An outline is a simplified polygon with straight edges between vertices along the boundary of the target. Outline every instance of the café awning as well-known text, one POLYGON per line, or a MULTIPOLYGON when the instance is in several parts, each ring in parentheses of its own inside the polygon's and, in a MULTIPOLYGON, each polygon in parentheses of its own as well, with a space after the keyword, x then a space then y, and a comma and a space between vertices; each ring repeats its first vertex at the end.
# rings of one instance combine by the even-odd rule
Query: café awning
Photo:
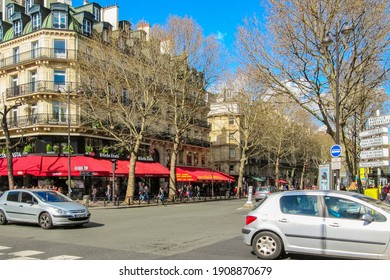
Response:
POLYGON ((184 166, 180 166, 176 168, 176 180, 179 182, 205 181, 216 181, 223 182, 234 181, 234 179, 230 176, 219 171, 213 170, 209 168, 193 167, 184 166))
MULTIPOLYGON (((21 176, 28 175, 37 176, 38 173, 39 175, 41 165, 42 157, 40 156, 29 156, 27 157, 17 157, 13 158, 13 175, 16 176, 21 176)), ((7 162, 8 162, 6 158, 2 158, 1 160, 0 158, 0 175, 3 176, 8 176, 8 171, 7 162)))

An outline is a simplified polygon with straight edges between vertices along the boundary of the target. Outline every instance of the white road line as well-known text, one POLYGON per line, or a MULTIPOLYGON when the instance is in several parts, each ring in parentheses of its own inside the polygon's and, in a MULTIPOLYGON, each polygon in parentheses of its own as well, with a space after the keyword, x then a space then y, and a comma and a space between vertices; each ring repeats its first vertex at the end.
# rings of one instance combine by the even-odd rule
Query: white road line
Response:
POLYGON ((83 258, 78 256, 64 255, 58 255, 60 256, 51 257, 46 260, 73 260, 79 259, 83 258))
POLYGON ((21 257, 28 257, 39 254, 43 254, 45 252, 30 250, 24 250, 26 251, 13 252, 8 254, 11 255, 21 257))
POLYGON ((5 250, 10 249, 13 247, 0 246, 0 250, 5 250))

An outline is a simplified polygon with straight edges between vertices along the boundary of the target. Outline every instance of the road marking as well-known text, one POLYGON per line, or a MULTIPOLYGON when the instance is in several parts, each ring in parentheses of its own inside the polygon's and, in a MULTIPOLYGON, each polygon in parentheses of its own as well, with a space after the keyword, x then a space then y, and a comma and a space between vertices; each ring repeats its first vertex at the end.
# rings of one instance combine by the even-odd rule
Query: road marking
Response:
POLYGON ((10 249, 13 247, 0 246, 0 250, 5 250, 10 249))
POLYGON ((26 251, 22 251, 10 253, 8 254, 11 255, 19 257, 28 257, 39 254, 43 254, 45 252, 30 250, 24 250, 26 251))
POLYGON ((59 255, 61 256, 57 256, 46 259, 49 260, 73 260, 79 259, 83 258, 78 256, 64 255, 59 255))

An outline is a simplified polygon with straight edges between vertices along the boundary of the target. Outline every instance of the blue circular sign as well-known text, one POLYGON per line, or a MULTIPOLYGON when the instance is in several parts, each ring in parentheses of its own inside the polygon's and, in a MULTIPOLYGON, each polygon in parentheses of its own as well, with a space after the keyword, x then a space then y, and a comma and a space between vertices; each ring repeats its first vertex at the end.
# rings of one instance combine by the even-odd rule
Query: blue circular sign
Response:
POLYGON ((330 150, 330 153, 332 157, 339 157, 341 155, 342 151, 342 149, 340 145, 336 144, 332 146, 330 150))

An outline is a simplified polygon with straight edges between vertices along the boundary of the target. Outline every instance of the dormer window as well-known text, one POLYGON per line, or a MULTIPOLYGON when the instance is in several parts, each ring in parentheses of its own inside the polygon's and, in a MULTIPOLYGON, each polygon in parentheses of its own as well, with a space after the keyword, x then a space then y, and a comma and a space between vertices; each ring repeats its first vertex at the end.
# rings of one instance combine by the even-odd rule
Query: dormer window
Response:
POLYGON ((30 9, 34 4, 34 0, 26 0, 25 8, 26 14, 28 13, 30 9))
POLYGON ((32 28, 34 31, 40 29, 41 27, 41 15, 40 13, 36 13, 32 15, 32 28))
POLYGON ((84 19, 83 22, 83 34, 89 36, 91 35, 92 31, 92 22, 90 20, 86 19, 84 19))
POLYGON ((59 29, 66 29, 67 27, 67 13, 59 11, 54 11, 53 14, 53 27, 59 29))
POLYGON ((14 36, 21 36, 22 34, 22 21, 20 20, 16 20, 14 23, 14 36))
POLYGON ((11 21, 11 18, 14 13, 14 6, 11 6, 7 7, 7 17, 8 21, 11 21))
POLYGON ((96 21, 100 22, 100 9, 97 7, 93 7, 93 14, 96 21))

